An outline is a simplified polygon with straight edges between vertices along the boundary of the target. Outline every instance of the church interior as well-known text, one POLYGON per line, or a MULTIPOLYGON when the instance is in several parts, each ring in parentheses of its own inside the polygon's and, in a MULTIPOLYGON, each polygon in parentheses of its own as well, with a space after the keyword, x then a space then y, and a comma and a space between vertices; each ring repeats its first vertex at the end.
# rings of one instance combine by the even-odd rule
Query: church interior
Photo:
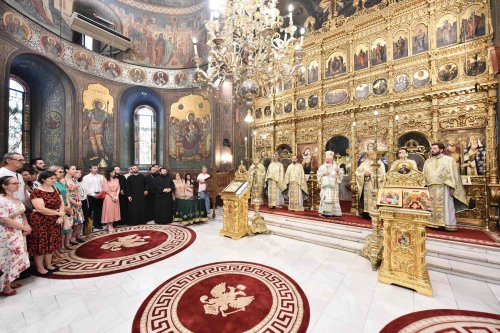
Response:
POLYGON ((325 333, 500 332, 500 181, 499 177, 500 1, 492 0, 2 0, 0 8, 0 332, 172 332, 217 333, 268 332, 325 333))

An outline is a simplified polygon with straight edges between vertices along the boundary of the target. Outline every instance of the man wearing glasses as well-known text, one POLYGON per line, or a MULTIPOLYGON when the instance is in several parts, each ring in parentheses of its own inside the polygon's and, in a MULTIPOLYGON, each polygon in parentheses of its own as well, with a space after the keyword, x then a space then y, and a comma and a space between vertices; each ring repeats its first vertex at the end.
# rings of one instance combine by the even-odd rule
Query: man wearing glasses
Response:
POLYGON ((4 167, 0 168, 0 177, 7 176, 17 177, 16 178, 20 184, 18 191, 14 193, 14 197, 18 198, 24 205, 26 201, 25 190, 25 184, 23 178, 17 171, 22 169, 25 161, 23 155, 13 152, 8 152, 3 157, 3 161, 4 167))

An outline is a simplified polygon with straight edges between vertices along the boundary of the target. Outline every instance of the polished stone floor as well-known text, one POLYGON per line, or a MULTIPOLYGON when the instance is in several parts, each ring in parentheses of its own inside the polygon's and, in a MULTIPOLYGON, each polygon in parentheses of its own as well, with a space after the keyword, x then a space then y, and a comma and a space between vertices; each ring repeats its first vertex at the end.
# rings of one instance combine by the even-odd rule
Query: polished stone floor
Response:
POLYGON ((230 260, 250 261, 271 266, 283 271, 298 282, 307 295, 311 310, 311 319, 308 332, 320 332, 365 333, 378 332, 387 323, 400 316, 413 311, 442 308, 471 310, 500 313, 500 286, 437 272, 430 272, 434 293, 434 298, 425 297, 405 288, 377 283, 377 272, 373 272, 367 260, 355 254, 271 235, 261 235, 236 241, 218 236, 221 225, 219 221, 211 221, 204 224, 192 226, 198 235, 194 244, 179 254, 157 263, 131 271, 95 278, 68 280, 54 280, 32 277, 23 281, 24 285, 14 297, 0 298, 0 332, 130 332, 132 320, 140 304, 153 289, 170 277, 190 268, 206 263, 230 260))

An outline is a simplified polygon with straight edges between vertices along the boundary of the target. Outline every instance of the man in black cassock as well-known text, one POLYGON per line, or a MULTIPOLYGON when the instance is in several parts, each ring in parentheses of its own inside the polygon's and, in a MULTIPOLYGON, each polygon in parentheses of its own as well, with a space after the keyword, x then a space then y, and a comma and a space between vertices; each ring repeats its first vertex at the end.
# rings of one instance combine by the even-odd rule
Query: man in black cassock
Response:
POLYGON ((117 178, 119 182, 120 187, 119 200, 121 216, 121 221, 117 224, 122 225, 127 225, 127 213, 128 199, 126 193, 126 178, 121 174, 121 170, 120 167, 114 167, 114 170, 116 174, 115 178, 117 178))
POLYGON ((127 219, 128 225, 137 225, 145 223, 145 196, 147 195, 146 186, 146 177, 143 175, 138 173, 139 169, 135 164, 132 168, 132 174, 127 178, 126 183, 126 191, 129 203, 128 206, 128 214, 127 219))
POLYGON ((146 222, 155 220, 155 200, 154 185, 155 179, 159 174, 159 166, 155 164, 149 168, 149 175, 146 176, 146 187, 147 195, 145 199, 146 211, 146 222))
POLYGON ((171 223, 173 219, 173 194, 175 191, 175 186, 172 179, 168 174, 168 170, 165 168, 161 168, 160 173, 155 179, 153 186, 155 202, 155 223, 162 224, 171 223))

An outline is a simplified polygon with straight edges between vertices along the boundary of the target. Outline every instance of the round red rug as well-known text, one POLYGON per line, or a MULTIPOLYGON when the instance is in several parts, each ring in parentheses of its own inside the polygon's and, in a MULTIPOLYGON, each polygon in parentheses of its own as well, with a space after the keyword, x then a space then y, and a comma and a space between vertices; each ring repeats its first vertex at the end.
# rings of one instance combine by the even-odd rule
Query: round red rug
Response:
POLYGON ((167 258, 185 249, 194 242, 196 235, 191 229, 182 226, 170 225, 141 225, 137 226, 120 227, 115 233, 99 232, 93 233, 87 237, 86 242, 71 250, 66 258, 57 263, 58 271, 46 277, 58 279, 69 279, 93 277, 117 273, 145 266, 167 258))
POLYGON ((308 301, 300 286, 286 274, 273 268, 258 263, 239 262, 219 262, 196 267, 172 277, 153 291, 142 304, 135 316, 132 331, 137 332, 185 332, 208 333, 269 332, 306 332, 309 322, 310 313, 308 301))
POLYGON ((379 333, 434 333, 438 332, 443 333, 476 332, 500 332, 500 315, 496 314, 481 312, 460 310, 443 309, 429 310, 411 313, 400 317, 394 320, 384 327, 379 333))

